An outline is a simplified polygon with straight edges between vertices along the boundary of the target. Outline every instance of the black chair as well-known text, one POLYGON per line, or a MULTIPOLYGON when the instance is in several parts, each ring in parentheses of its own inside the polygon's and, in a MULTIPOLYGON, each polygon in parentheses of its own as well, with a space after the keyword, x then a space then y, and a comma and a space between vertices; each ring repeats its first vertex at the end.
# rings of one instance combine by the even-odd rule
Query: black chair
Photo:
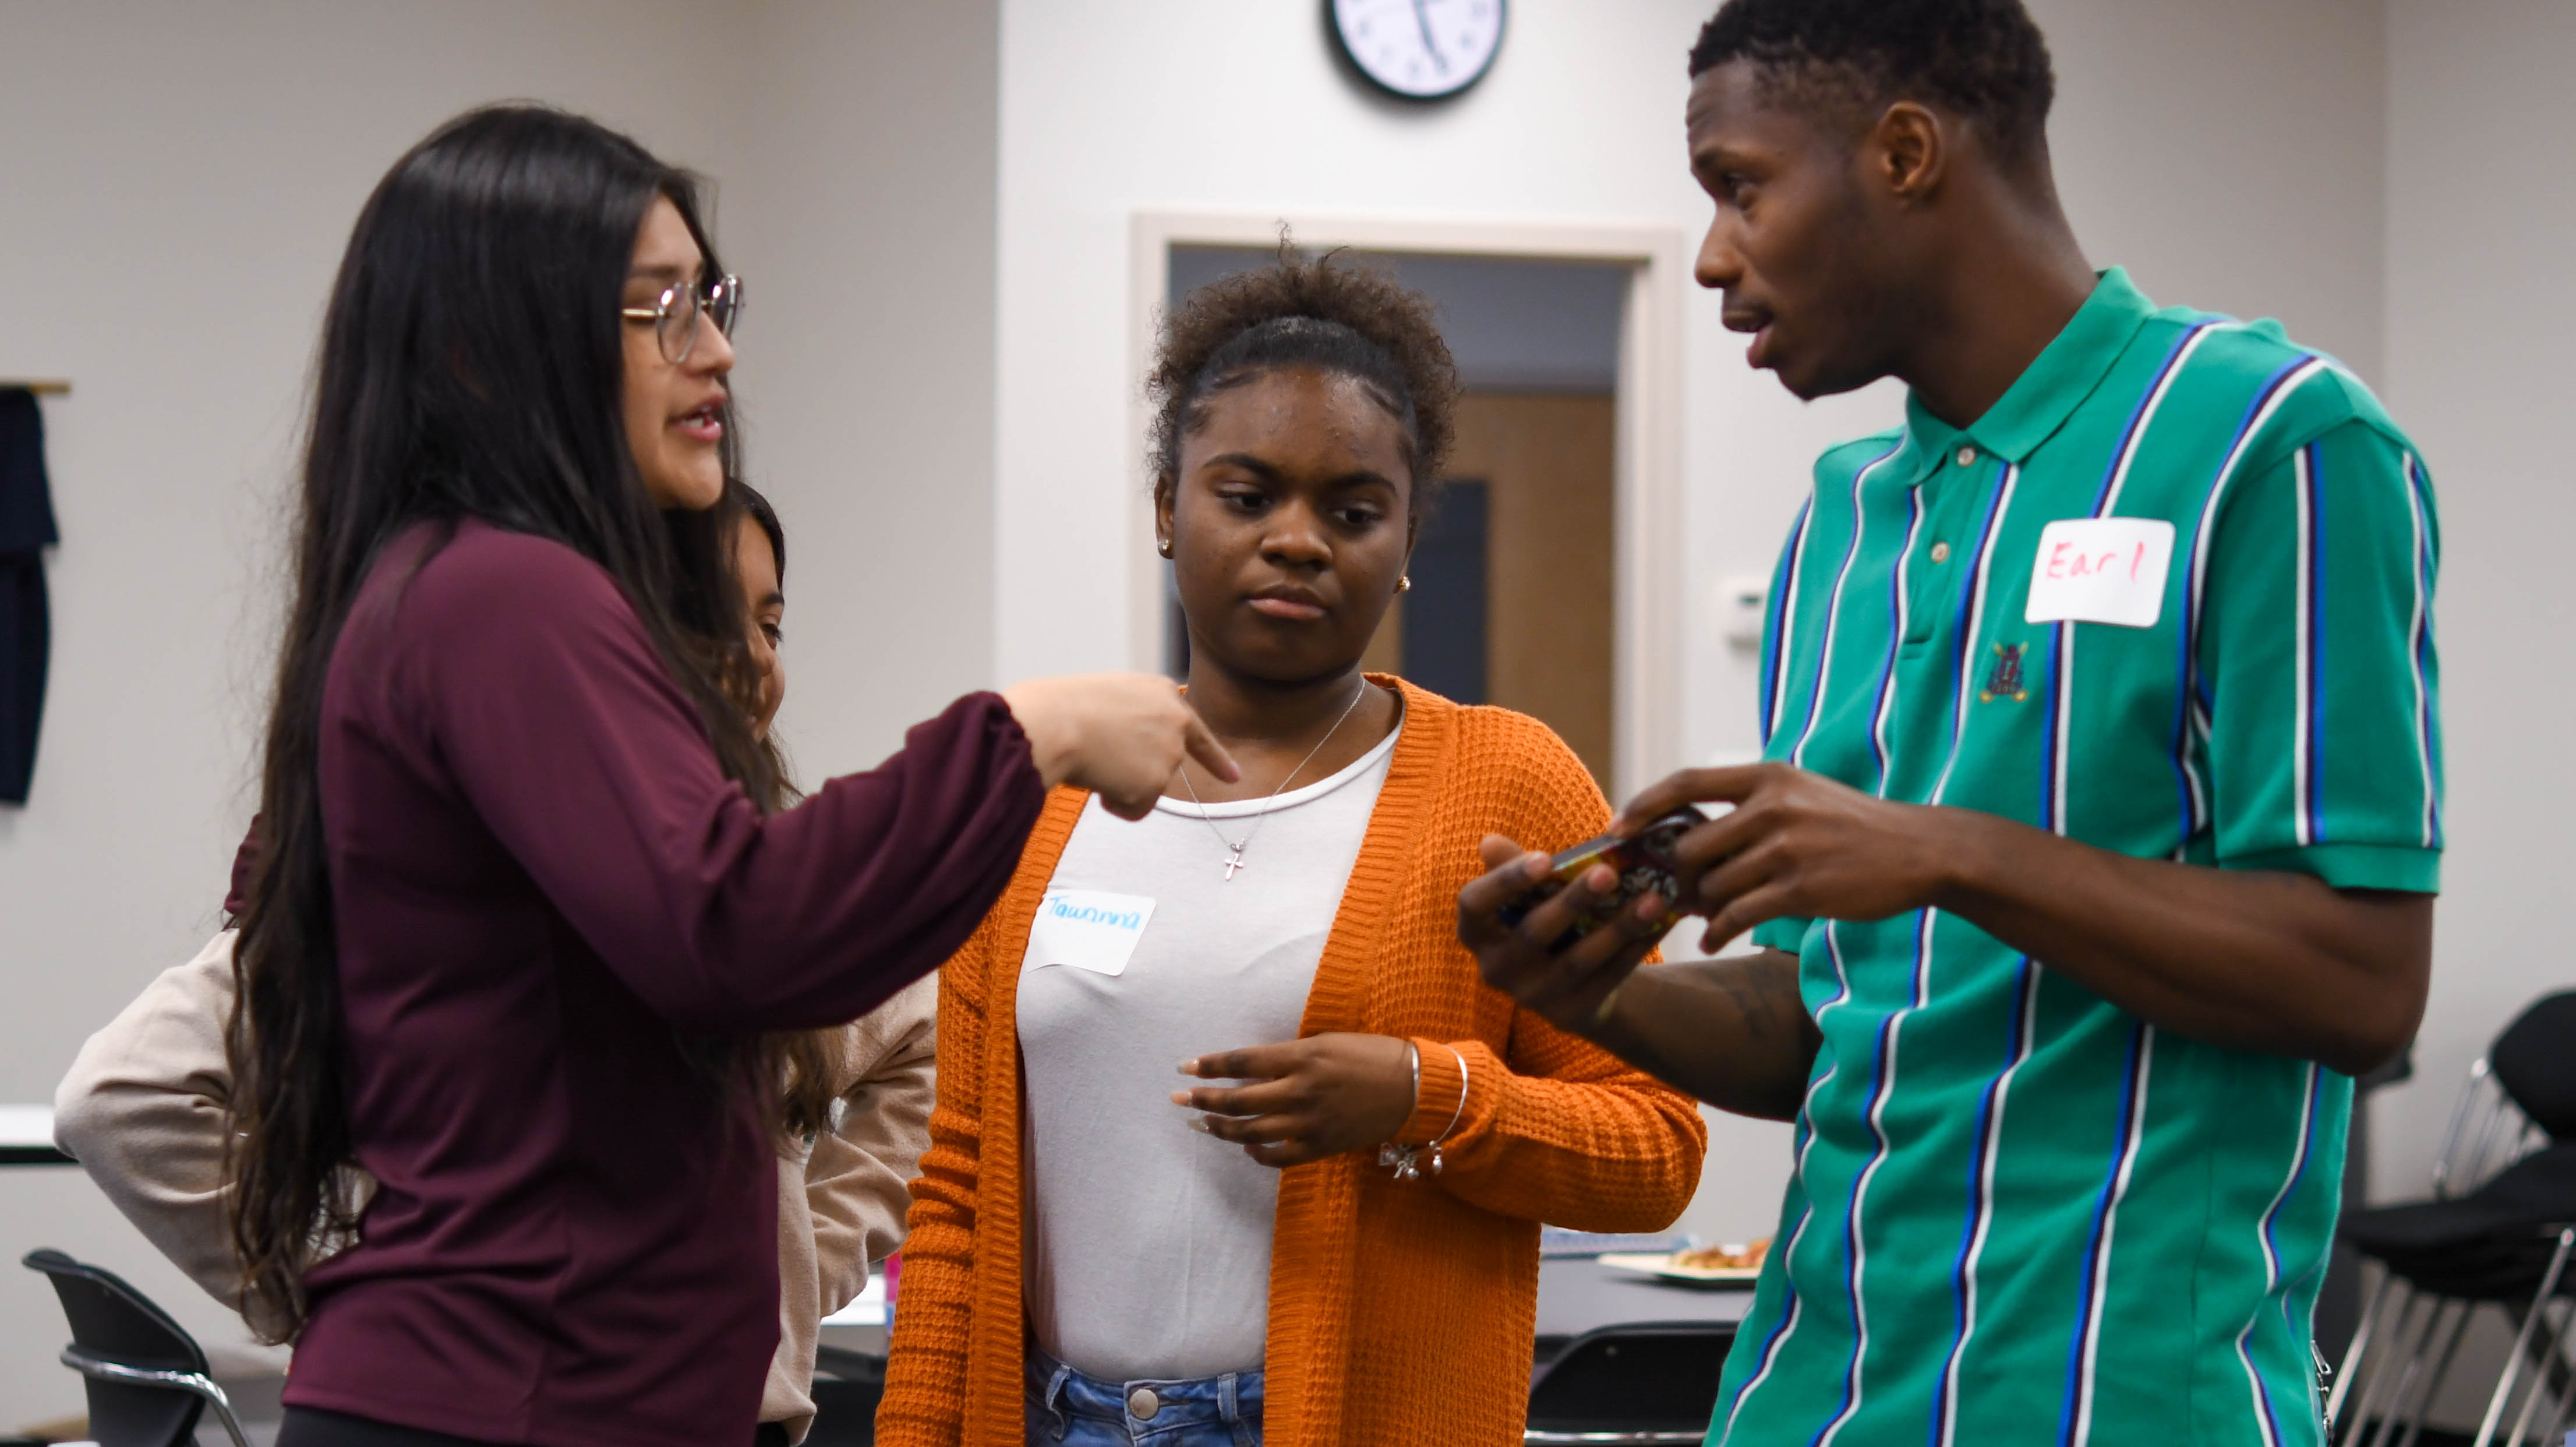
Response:
POLYGON ((2476 1446, 2523 1441, 2535 1420, 2546 1424, 2540 1441, 2558 1443, 2576 1406, 2576 1364, 2564 1354, 2576 1308, 2563 1294, 2576 1286, 2567 1269, 2576 1241, 2576 1081, 2576 991, 2539 999, 2512 1022, 2473 1066, 2435 1163, 2430 1200, 2349 1212, 2338 1229, 2343 1242, 2383 1268, 2383 1279, 2361 1320, 2329 1399, 2328 1414, 2344 1447, 2413 1447, 2423 1432, 2423 1419, 2455 1361, 2469 1321, 2482 1307, 2498 1307, 2517 1327, 2517 1344, 2492 1392, 2476 1446), (2523 1387, 2520 1411, 2500 1436, 2518 1384, 2523 1387))
POLYGON ((1611 1443, 1698 1444, 1705 1438, 1715 1409, 1724 1363, 1737 1331, 1733 1323, 1693 1321, 1617 1325, 1595 1329, 1573 1339, 1539 1374, 1531 1388, 1525 1444, 1611 1443))
POLYGON ((212 1379, 204 1353, 192 1337, 155 1304, 117 1276, 52 1249, 38 1249, 22 1259, 25 1267, 47 1274, 61 1302, 73 1336, 59 1360, 85 1377, 90 1437, 104 1447, 190 1447, 200 1417, 210 1405, 235 1447, 249 1446, 225 1393, 212 1379))
POLYGON ((817 1415, 803 1447, 873 1447, 875 1416, 884 1392, 886 1360, 882 1357, 844 1348, 825 1345, 818 1347, 811 1393, 817 1415))

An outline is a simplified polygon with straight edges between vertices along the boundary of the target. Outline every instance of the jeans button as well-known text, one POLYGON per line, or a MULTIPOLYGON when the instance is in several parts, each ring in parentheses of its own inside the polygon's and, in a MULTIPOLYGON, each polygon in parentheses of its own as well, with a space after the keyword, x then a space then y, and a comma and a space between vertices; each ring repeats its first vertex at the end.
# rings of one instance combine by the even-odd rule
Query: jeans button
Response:
POLYGON ((1127 1398, 1127 1408, 1130 1414, 1139 1421, 1150 1421, 1158 1414, 1161 1404, 1158 1396, 1152 1389, 1140 1386, 1131 1391, 1127 1398))

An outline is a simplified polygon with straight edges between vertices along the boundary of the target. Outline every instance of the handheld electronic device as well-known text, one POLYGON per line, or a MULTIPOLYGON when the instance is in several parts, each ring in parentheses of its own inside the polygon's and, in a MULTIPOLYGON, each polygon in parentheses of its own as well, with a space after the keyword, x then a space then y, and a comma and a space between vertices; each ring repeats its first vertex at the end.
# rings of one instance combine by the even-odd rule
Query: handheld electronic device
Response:
POLYGON ((1678 867, 1672 852, 1684 834, 1709 820, 1707 814, 1686 804, 1656 820, 1630 839, 1604 835, 1555 854, 1550 877, 1499 910, 1498 919, 1507 926, 1517 926, 1533 909, 1597 865, 1608 865, 1619 877, 1610 893, 1577 916, 1575 925, 1553 942, 1550 949, 1561 949, 1612 919, 1620 910, 1651 891, 1666 901, 1665 929, 1680 921, 1678 867))

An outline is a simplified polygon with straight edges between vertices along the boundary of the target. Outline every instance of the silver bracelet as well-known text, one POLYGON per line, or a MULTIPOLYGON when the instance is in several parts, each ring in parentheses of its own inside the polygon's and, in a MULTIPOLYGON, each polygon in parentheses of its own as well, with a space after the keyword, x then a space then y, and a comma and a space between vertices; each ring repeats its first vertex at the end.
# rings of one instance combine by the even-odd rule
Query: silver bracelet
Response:
MULTIPOLYGON (((1471 1079, 1468 1064, 1457 1047, 1445 1045, 1457 1060, 1461 1074, 1461 1092, 1452 1119, 1432 1141, 1423 1146, 1404 1146, 1390 1141, 1381 1146, 1377 1163, 1391 1169, 1397 1181, 1417 1181, 1423 1173, 1419 1159, 1422 1151, 1429 1151, 1429 1172, 1437 1176, 1443 1169, 1444 1161, 1441 1145, 1462 1119, 1471 1079)), ((1418 1109, 1420 1089, 1418 1048, 1413 1054, 1416 1109, 1418 1109)))

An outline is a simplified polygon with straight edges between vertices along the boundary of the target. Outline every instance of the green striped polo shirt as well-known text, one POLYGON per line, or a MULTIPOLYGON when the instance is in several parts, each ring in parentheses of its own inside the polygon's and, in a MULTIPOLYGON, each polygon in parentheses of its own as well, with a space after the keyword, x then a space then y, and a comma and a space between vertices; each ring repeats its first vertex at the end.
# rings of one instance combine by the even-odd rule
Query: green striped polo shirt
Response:
MULTIPOLYGON (((2438 545, 2430 484, 2410 445, 2360 381, 2267 323, 2153 307, 2116 268, 2008 393, 1964 432, 1910 405, 1904 428, 1827 452, 1772 581, 1760 705, 1766 754, 1890 799, 1980 809, 2122 854, 2228 868, 2301 871, 2337 886, 2431 892, 2438 886, 2441 780, 2431 603, 2438 545)), ((1802 996, 1823 1037, 1794 1137, 1794 1171, 1772 1253, 1727 1368, 1710 1440, 1750 1447, 1852 1445, 2268 1447, 2319 1442, 2309 1324, 2336 1217, 2351 1081, 2312 1063, 2207 1044, 2155 1028, 1956 916, 1927 909, 1880 922, 1778 919, 1755 938, 1800 956, 1802 996)))

